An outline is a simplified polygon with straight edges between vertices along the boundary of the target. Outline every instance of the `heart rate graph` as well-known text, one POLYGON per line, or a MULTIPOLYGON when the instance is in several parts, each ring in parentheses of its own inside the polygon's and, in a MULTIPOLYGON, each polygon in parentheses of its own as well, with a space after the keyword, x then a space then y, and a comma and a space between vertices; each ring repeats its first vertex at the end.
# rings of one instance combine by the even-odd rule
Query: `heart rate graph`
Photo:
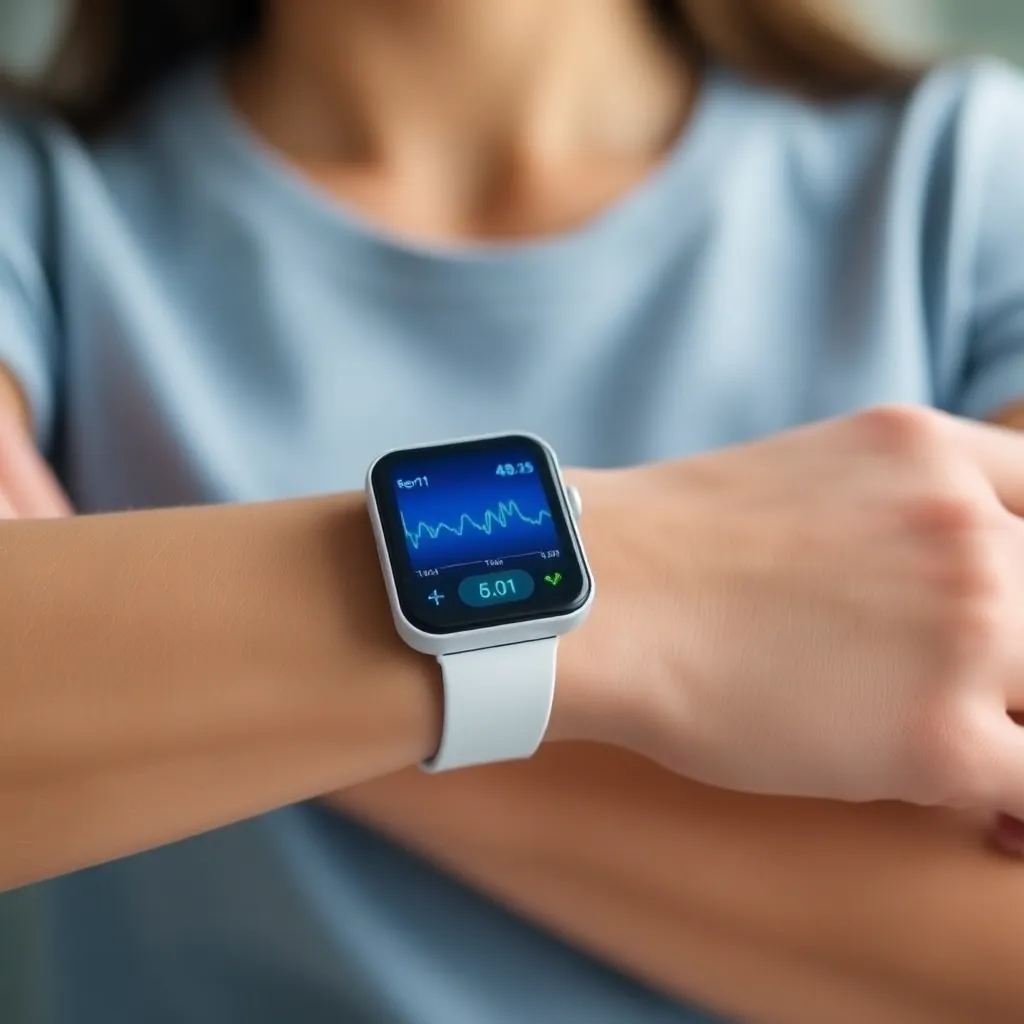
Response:
POLYGON ((448 513, 447 517, 430 520, 409 518, 403 510, 402 524, 411 558, 415 568, 440 567, 489 559, 509 558, 557 546, 558 540, 548 508, 540 508, 530 514, 522 509, 518 500, 500 501, 476 514, 470 512, 448 513))
POLYGON ((427 487, 397 490, 399 510, 408 554, 415 570, 440 569, 482 561, 517 557, 559 547, 559 538, 543 486, 536 476, 505 478, 495 475, 492 464, 485 471, 465 476, 438 472, 441 467, 432 467, 427 487))
POLYGON ((461 538, 464 537, 467 529, 474 529, 488 535, 493 535, 495 528, 510 529, 513 520, 517 519, 526 526, 541 527, 546 519, 551 520, 551 514, 545 509, 540 510, 535 517, 525 515, 515 501, 500 502, 496 511, 486 510, 480 522, 476 521, 469 513, 463 513, 455 525, 444 522, 432 526, 421 521, 414 530, 410 529, 403 514, 402 520, 404 531, 409 544, 415 549, 419 549, 424 539, 435 540, 445 531, 461 538))

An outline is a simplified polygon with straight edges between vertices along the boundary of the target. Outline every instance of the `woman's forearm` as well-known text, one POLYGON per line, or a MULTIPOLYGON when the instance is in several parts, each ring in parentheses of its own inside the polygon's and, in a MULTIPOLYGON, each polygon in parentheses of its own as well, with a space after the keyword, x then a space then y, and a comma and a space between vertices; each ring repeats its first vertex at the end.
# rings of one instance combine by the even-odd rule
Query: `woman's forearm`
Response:
POLYGON ((329 499, 74 518, 57 522, 0 522, 0 889, 147 848, 410 765, 433 751, 440 733, 441 701, 436 665, 402 645, 391 624, 363 498, 353 495, 329 499))
POLYGON ((849 806, 743 797, 691 785, 636 757, 599 747, 553 746, 530 763, 429 778, 405 774, 354 789, 334 800, 551 930, 663 989, 704 1003, 754 1024, 846 1023, 996 1024, 1024 1019, 1024 973, 1019 969, 1024 932, 1024 867, 988 853, 975 828, 953 817, 886 805, 849 806))

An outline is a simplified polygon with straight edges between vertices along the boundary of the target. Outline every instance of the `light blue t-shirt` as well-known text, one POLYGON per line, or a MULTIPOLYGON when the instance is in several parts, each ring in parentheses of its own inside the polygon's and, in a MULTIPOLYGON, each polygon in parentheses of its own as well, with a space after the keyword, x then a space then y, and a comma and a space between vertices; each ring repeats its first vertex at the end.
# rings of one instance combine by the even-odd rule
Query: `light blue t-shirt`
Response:
MULTIPOLYGON (((999 65, 938 70, 908 96, 820 106, 764 90, 721 70, 711 74, 685 137, 650 179, 582 229, 536 243, 433 250, 387 237, 307 184, 245 130, 205 68, 185 74, 115 136, 89 149, 55 126, 12 117, 0 123, 0 357, 17 372, 31 399, 41 439, 82 511, 267 498, 358 488, 371 457, 391 446, 509 428, 533 430, 553 442, 566 463, 609 466, 687 455, 880 402, 922 403, 981 417, 1024 395, 1024 80, 999 65)), ((689 1024, 706 1019, 568 948, 350 821, 309 804, 42 886, 47 942, 40 989, 50 1024, 689 1024)))

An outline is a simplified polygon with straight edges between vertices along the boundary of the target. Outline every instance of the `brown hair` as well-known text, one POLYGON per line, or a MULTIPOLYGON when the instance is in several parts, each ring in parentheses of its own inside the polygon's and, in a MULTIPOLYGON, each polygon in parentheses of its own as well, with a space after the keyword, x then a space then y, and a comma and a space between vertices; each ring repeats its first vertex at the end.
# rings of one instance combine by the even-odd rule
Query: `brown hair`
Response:
MULTIPOLYGON (((93 133, 110 124, 180 66, 201 55, 244 45, 258 36, 263 18, 264 0, 78 0, 67 36, 52 67, 34 94, 82 132, 93 133)), ((913 80, 916 71, 888 56, 870 42, 847 12, 841 0, 646 0, 656 18, 693 59, 718 61, 765 83, 789 89, 816 98, 845 98, 868 92, 903 88, 913 80)))

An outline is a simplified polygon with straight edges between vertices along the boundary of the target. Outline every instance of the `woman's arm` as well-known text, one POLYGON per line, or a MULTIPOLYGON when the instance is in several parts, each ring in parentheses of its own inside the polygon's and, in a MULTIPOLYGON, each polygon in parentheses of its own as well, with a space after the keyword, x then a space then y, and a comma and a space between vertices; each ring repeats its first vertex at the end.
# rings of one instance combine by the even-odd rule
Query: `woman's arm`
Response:
MULTIPOLYGON (((1023 444, 1011 436, 918 411, 886 410, 799 431, 702 460, 585 476, 586 534, 602 594, 591 620, 563 646, 552 737, 600 739, 642 750, 711 783, 808 795, 950 801, 1021 810, 1022 740, 1006 718, 1018 651, 1006 629, 1024 527, 999 502, 1024 510, 1023 444)), ((0 818, 0 882, 10 884, 113 856, 396 770, 431 751, 439 731, 435 666, 402 648, 391 626, 361 496, 327 500, 0 525, 0 818)))
POLYGON ((533 762, 430 777, 411 772, 355 788, 332 800, 480 889, 583 948, 668 992, 753 1024, 864 1024, 1010 1024, 1024 1019, 1024 866, 989 852, 978 828, 951 815, 889 805, 848 806, 734 795, 684 782, 645 760, 609 748, 565 745, 545 749, 533 762))
MULTIPOLYGON (((486 892, 595 954, 682 998, 693 998, 752 1022, 850 1021, 994 1024, 1024 1020, 1024 866, 992 854, 978 824, 946 814, 882 805, 858 807, 749 798, 691 785, 639 759, 603 747, 550 749, 534 762, 429 779, 407 773, 338 795, 333 800, 486 892)), ((997 417, 1003 426, 1024 428, 1024 410, 1017 408, 997 417)))
POLYGON ((413 764, 436 749, 442 711, 435 664, 401 644, 391 624, 363 498, 350 495, 324 500, 0 523, 0 890, 150 847, 413 764))

